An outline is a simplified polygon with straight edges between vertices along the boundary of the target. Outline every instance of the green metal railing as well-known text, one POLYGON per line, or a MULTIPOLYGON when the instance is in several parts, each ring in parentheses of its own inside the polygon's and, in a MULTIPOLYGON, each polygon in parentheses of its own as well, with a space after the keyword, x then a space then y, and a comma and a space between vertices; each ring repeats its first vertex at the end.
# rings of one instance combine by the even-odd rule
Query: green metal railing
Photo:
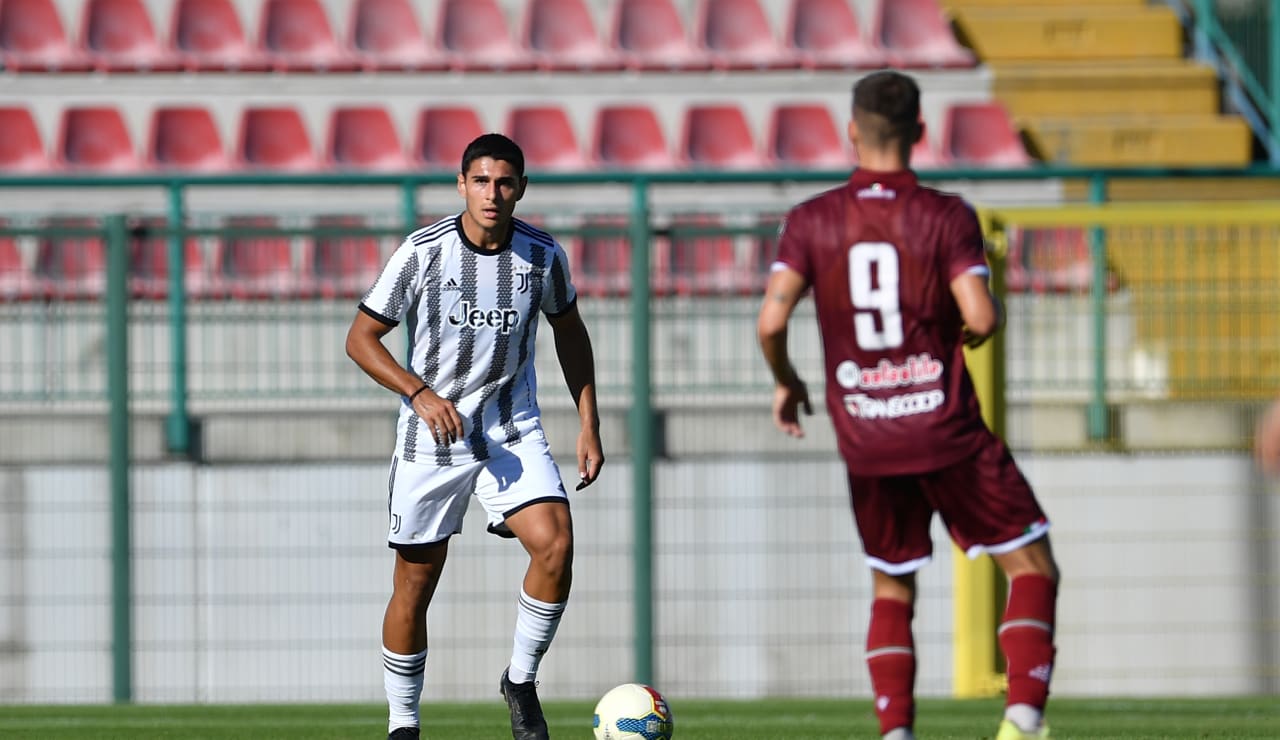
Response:
POLYGON ((1227 67, 1228 95, 1233 97, 1268 150, 1272 165, 1280 164, 1280 0, 1259 0, 1251 4, 1228 5, 1220 0, 1190 0, 1193 11, 1190 20, 1198 56, 1209 59, 1222 59, 1227 67), (1243 93, 1250 101, 1238 99, 1243 93))
MULTIPOLYGON (((613 186, 630 189, 625 230, 631 243, 630 290, 620 319, 630 331, 629 420, 632 454, 634 564, 635 678, 641 681, 653 680, 653 470, 655 422, 653 321, 656 308, 650 288, 650 247, 655 234, 652 194, 656 187, 700 183, 710 186, 810 183, 816 189, 842 182, 845 172, 772 171, 768 172, 570 173, 535 176, 535 187, 571 185, 613 186)), ((167 323, 169 391, 165 424, 168 449, 179 455, 190 452, 191 432, 188 331, 193 319, 185 282, 185 242, 188 237, 282 233, 273 227, 188 227, 187 194, 192 187, 240 188, 392 186, 398 188, 400 225, 395 228, 350 227, 288 228, 284 233, 374 235, 401 234, 418 227, 418 190, 424 186, 453 184, 453 175, 241 175, 174 177, 2 177, 0 188, 162 188, 167 196, 166 224, 155 232, 167 238, 168 276, 165 319, 167 323)), ((108 359, 105 395, 110 411, 111 438, 113 640, 115 699, 129 702, 131 681, 129 483, 129 334, 131 304, 127 274, 128 222, 123 215, 110 215, 103 220, 107 250, 106 322, 108 359)), ((1089 437, 1102 441, 1111 437, 1108 378, 1108 233, 1103 224, 1083 219, 1070 222, 1087 229, 1091 276, 1088 292, 1092 364, 1088 410, 1089 437)), ((1015 170, 954 170, 920 173, 925 181, 982 181, 1081 180, 1088 183, 1089 202, 1097 206, 1107 201, 1107 183, 1118 178, 1218 177, 1273 178, 1280 170, 1270 168, 1182 170, 1168 169, 1123 170, 1047 167, 1015 170)), ((4 227, 0 234, 35 236, 55 233, 51 227, 4 227)))

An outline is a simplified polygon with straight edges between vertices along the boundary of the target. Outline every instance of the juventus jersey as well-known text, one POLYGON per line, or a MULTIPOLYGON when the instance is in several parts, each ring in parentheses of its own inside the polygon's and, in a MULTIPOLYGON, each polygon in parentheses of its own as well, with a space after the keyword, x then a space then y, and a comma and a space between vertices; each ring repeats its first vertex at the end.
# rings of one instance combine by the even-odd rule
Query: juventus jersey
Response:
POLYGON ((436 443, 406 397, 402 397, 397 430, 397 450, 404 461, 446 466, 490 459, 496 446, 513 443, 540 426, 533 358, 539 312, 554 317, 569 311, 577 300, 563 249, 547 233, 515 218, 507 243, 495 251, 483 250, 467 240, 458 214, 411 233, 394 253, 358 308, 385 325, 395 326, 408 318, 410 370, 440 396, 453 402, 464 423, 464 435, 451 445, 436 443))

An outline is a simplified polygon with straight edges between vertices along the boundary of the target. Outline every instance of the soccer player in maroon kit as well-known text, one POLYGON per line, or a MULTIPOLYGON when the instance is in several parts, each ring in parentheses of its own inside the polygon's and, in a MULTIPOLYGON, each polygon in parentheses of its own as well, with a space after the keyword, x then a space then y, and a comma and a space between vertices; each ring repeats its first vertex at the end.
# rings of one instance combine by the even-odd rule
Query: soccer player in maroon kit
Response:
POLYGON ((859 154, 859 165, 847 183, 800 204, 787 213, 758 321, 760 346, 776 382, 773 404, 774 423, 787 435, 802 436, 799 410, 811 413, 809 397, 787 354, 787 325, 796 305, 811 287, 823 342, 828 407, 847 468, 851 504, 873 580, 874 599, 865 650, 882 734, 886 740, 913 739, 915 660, 912 622, 916 590, 915 572, 931 559, 930 520, 937 511, 953 539, 971 557, 988 552, 1007 575, 1010 587, 998 639, 1007 662, 1008 696, 997 740, 1049 737, 1044 713, 1055 652, 1053 634, 1058 575, 1047 535, 1048 521, 1005 444, 985 426, 963 356, 963 345, 977 346, 1002 325, 1001 308, 990 291, 982 236, 975 212, 962 198, 921 186, 908 167, 910 149, 923 136, 917 84, 909 76, 889 70, 872 73, 855 84, 849 135, 859 154))

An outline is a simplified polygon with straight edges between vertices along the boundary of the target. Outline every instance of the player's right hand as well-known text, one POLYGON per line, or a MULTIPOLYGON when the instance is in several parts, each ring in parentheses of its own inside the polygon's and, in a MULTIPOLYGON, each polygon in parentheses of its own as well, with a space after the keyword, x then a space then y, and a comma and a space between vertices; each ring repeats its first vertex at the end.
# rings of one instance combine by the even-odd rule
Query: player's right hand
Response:
POLYGON ((427 389, 416 395, 412 401, 414 410, 426 425, 436 444, 451 445, 464 435, 463 422, 453 402, 439 396, 432 389, 427 389))
POLYGON ((790 436, 801 438, 805 435, 799 419, 799 411, 802 407, 806 416, 813 413, 806 386, 800 379, 796 378, 791 384, 780 384, 775 387, 773 405, 773 417, 775 425, 782 431, 790 436))

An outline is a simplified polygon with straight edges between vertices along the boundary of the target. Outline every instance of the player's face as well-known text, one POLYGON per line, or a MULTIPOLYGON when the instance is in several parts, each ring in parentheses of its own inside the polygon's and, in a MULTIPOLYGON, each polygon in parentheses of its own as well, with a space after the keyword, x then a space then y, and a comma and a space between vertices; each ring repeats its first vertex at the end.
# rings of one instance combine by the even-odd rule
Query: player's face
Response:
POLYGON ((472 161, 466 173, 459 174, 457 187, 465 202, 465 217, 482 230, 489 232, 504 230, 512 216, 516 203, 523 195, 528 179, 517 175, 515 168, 507 161, 485 157, 472 161))

